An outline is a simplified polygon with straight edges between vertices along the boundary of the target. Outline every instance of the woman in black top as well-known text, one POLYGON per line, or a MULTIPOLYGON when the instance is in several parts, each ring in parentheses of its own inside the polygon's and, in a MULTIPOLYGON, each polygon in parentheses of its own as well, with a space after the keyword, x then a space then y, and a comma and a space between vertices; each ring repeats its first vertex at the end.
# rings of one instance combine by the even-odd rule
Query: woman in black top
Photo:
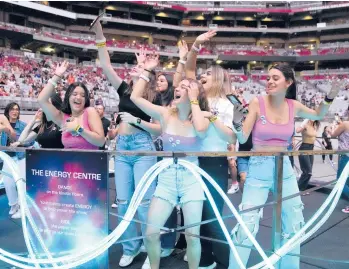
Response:
MULTIPOLYGON (((39 145, 43 148, 64 148, 61 139, 62 132, 61 132, 59 127, 53 122, 48 120, 46 115, 45 115, 40 108, 35 115, 33 120, 29 123, 23 131, 17 142, 11 145, 17 146, 30 143, 35 140, 37 141, 39 145)), ((59 110, 61 109, 62 101, 58 94, 53 94, 50 99, 51 103, 59 110)))
MULTIPOLYGON (((322 135, 323 140, 322 143, 326 150, 332 150, 333 149, 331 141, 331 136, 328 129, 328 126, 325 126, 322 135)), ((333 155, 329 155, 330 161, 333 165, 333 155)), ((325 159, 326 155, 322 155, 323 162, 325 162, 325 159)))
MULTIPOLYGON (((104 73, 120 97, 119 108, 120 123, 117 132, 118 132, 116 149, 123 151, 156 151, 150 134, 155 135, 160 135, 161 131, 160 124, 150 122, 150 117, 135 105, 130 98, 132 90, 132 83, 129 85, 120 78, 114 70, 111 64, 102 27, 98 19, 93 26, 93 30, 96 34, 96 45, 98 48, 98 57, 104 73)), ((118 204, 118 212, 122 217, 126 212, 132 197, 137 186, 143 176, 149 168, 156 164, 157 160, 155 156, 128 156, 119 154, 115 156, 115 181, 118 204)), ((121 237, 122 243, 123 253, 119 263, 119 267, 125 267, 130 265, 139 253, 142 245, 142 240, 126 240, 139 236, 139 234, 136 223, 131 221, 128 227, 121 237)), ((155 181, 149 188, 137 210, 138 219, 143 223, 147 223, 147 216, 151 199, 155 190, 155 181)), ((143 71, 154 73, 149 70, 144 70, 144 64, 146 57, 144 50, 141 50, 140 54, 136 54, 137 60, 137 66, 133 67, 130 73, 133 81, 137 81, 143 71)), ((151 85, 146 91, 144 98, 155 104, 161 105, 160 101, 155 90, 155 85, 151 85)), ((145 225, 141 225, 142 234, 145 235, 145 225)), ((146 262, 142 268, 150 268, 146 262)))

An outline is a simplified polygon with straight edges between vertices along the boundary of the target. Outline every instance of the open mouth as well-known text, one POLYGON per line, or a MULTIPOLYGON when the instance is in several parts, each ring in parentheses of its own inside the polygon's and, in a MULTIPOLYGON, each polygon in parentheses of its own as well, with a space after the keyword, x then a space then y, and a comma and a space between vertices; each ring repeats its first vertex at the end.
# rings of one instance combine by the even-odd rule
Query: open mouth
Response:
POLYGON ((201 84, 203 85, 207 83, 207 80, 205 78, 201 78, 200 81, 201 84))
POLYGON ((175 93, 174 98, 175 100, 176 98, 176 100, 181 98, 181 95, 179 93, 175 93))
POLYGON ((73 103, 77 105, 80 105, 81 103, 81 101, 74 101, 73 103))

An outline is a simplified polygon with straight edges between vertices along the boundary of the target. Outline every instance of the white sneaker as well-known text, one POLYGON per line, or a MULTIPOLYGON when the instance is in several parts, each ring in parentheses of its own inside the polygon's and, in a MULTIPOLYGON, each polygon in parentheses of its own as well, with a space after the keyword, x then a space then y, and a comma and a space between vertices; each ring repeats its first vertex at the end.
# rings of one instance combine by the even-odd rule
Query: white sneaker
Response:
POLYGON ((237 184, 232 184, 230 188, 227 193, 230 194, 234 194, 238 192, 239 190, 239 185, 237 184))
POLYGON ((208 266, 204 267, 198 267, 198 269, 212 269, 216 268, 217 264, 215 261, 214 263, 208 266))
POLYGON ((183 258, 184 261, 187 262, 188 262, 187 254, 185 254, 183 258))
POLYGON ((142 269, 151 269, 149 258, 148 255, 142 267, 142 269))
POLYGON ((146 253, 147 251, 144 244, 142 244, 140 248, 140 252, 146 253))
POLYGON ((118 208, 118 206, 117 202, 115 202, 110 206, 113 208, 118 208))
POLYGON ((333 167, 336 163, 334 161, 330 161, 330 162, 332 165, 333 167))
POLYGON ((126 267, 130 265, 133 261, 136 256, 140 253, 140 249, 136 254, 132 255, 122 255, 121 260, 120 258, 119 266, 122 267, 126 267))
POLYGON ((163 258, 168 257, 173 253, 174 249, 162 249, 161 254, 161 256, 159 257, 163 258))
POLYGON ((11 207, 9 213, 9 215, 12 215, 16 213, 19 209, 19 204, 18 203, 12 206, 11 207))
POLYGON ((21 217, 21 211, 19 208, 16 213, 15 213, 10 217, 13 219, 20 219, 21 217))

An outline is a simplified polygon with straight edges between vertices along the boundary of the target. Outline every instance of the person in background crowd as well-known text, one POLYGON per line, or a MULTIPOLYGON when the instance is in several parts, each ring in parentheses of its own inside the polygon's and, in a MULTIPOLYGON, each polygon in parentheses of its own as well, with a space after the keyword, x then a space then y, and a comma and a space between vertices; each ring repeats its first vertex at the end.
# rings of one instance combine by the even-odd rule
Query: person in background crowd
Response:
MULTIPOLYGON (((322 143, 326 150, 333 150, 331 139, 331 135, 330 131, 331 131, 329 127, 325 125, 322 135, 323 140, 322 143)), ((333 161, 333 155, 331 154, 330 153, 329 157, 331 164, 334 165, 335 163, 333 161)), ((322 155, 323 164, 324 162, 325 164, 325 159, 326 155, 322 155)))
MULTIPOLYGON (((338 124, 338 126, 335 124, 330 132, 332 138, 334 138, 338 137, 338 150, 349 150, 349 107, 348 105, 347 113, 348 116, 347 121, 343 121, 338 124)), ((338 164, 337 177, 338 180, 349 160, 349 154, 343 154, 339 156, 338 164)), ((349 200, 349 177, 348 177, 345 185, 343 191, 344 196, 349 200)), ((342 210, 343 213, 348 214, 349 214, 349 206, 348 206, 342 210)))
MULTIPOLYGON (((25 128, 19 138, 17 142, 13 143, 12 146, 20 146, 28 144, 36 140, 42 148, 56 148, 60 149, 64 147, 62 143, 62 133, 59 127, 55 123, 48 119, 41 109, 36 112, 34 117, 31 121, 25 128)), ((62 105, 62 100, 58 94, 54 93, 50 98, 50 103, 58 110, 60 110, 62 105)))
MULTIPOLYGON (((1 146, 11 146, 11 144, 17 140, 25 128, 26 124, 22 121, 19 120, 20 116, 20 108, 18 104, 14 102, 7 105, 4 111, 4 116, 0 117, 0 126, 1 146)), ((16 184, 12 177, 5 175, 7 174, 11 174, 10 169, 5 162, 2 169, 3 175, 3 181, 9 202, 10 210, 9 214, 12 215, 12 218, 17 219, 21 218, 20 206, 18 202, 18 193, 16 188, 16 184)), ((25 152, 6 152, 19 166, 20 175, 25 178, 25 152)))
MULTIPOLYGON (((104 103, 96 103, 95 106, 95 108, 98 114, 101 119, 104 133, 104 136, 107 142, 109 139, 108 134, 109 128, 111 124, 111 122, 107 119, 105 118, 104 114, 105 108, 103 104, 104 103)), ((101 147, 98 149, 104 150, 106 145, 106 144, 101 147)))
MULTIPOLYGON (((239 178, 239 188, 242 192, 243 191, 245 182, 246 180, 248 169, 248 165, 250 157, 246 156, 248 157, 238 157, 237 160, 237 170, 239 178)), ((253 147, 252 136, 252 134, 251 134, 246 142, 247 143, 240 144, 239 142, 238 147, 238 151, 244 152, 251 151, 253 147)), ((234 186, 230 187, 233 188, 234 186)))
POLYGON ((88 90, 84 84, 76 82, 68 86, 65 95, 61 111, 56 108, 49 100, 58 82, 63 76, 69 65, 68 61, 64 61, 63 63, 57 66, 54 76, 50 79, 38 97, 38 101, 45 114, 50 119, 62 129, 62 141, 64 148, 85 149, 97 149, 105 144, 105 139, 101 120, 98 114, 94 108, 90 107, 90 101, 88 97, 88 90))
MULTIPOLYGON (((266 89, 267 95, 254 98, 249 105, 249 111, 243 123, 244 114, 246 111, 243 105, 237 106, 234 112, 234 131, 240 143, 245 143, 252 132, 253 148, 254 152, 262 152, 269 151, 274 152, 285 151, 294 132, 296 116, 313 120, 320 120, 326 115, 333 100, 337 96, 341 86, 338 82, 332 83, 332 87, 324 101, 316 110, 309 109, 294 99, 297 95, 295 75, 291 67, 287 63, 273 64, 268 72, 267 85, 266 89)), ((249 161, 248 172, 246 180, 240 209, 244 210, 265 204, 267 200, 269 191, 274 190, 275 156, 252 156, 249 161)), ((282 245, 286 243, 292 236, 300 230, 304 223, 304 218, 302 212, 303 204, 299 195, 282 203, 282 245)), ((282 197, 284 197, 298 193, 299 191, 295 174, 288 157, 283 157, 283 180, 282 197)), ((237 246, 237 254, 241 259, 243 267, 247 264, 252 249, 244 247, 252 244, 238 223, 233 230, 232 235, 234 243, 244 245, 243 247, 237 246)), ((262 208, 245 213, 241 217, 251 232, 255 237, 259 229, 259 222, 262 215, 262 208)), ((288 268, 297 269, 300 265, 300 245, 296 245, 290 253, 295 255, 284 255, 280 261, 280 268, 288 268)), ((241 267, 231 250, 229 265, 229 269, 235 269, 241 267)))
MULTIPOLYGON (((141 109, 154 119, 161 122, 164 151, 196 151, 200 150, 200 144, 199 137, 204 137, 209 124, 209 120, 205 118, 202 110, 208 110, 208 105, 203 88, 196 80, 190 79, 184 79, 175 90, 174 95, 173 108, 164 107, 159 105, 155 105, 143 97, 147 84, 150 80, 148 71, 144 71, 137 82, 131 95, 131 100, 141 109)), ((156 190, 152 199, 148 215, 148 223, 145 241, 150 265, 150 269, 159 269, 160 265, 161 246, 160 241, 160 227, 163 226, 177 204, 181 204, 184 213, 185 225, 189 225, 201 221, 203 202, 205 198, 203 190, 192 173, 181 167, 176 164, 173 164, 159 174, 156 190)), ((198 268, 200 259, 200 240, 196 237, 186 236, 188 261, 190 269, 198 268)), ((159 55, 147 55, 144 65, 146 70, 153 71, 159 63, 159 55)), ((186 232, 199 236, 200 229, 199 225, 186 229, 186 232)), ((185 160, 198 164, 197 158, 193 157, 185 158, 185 160)))
MULTIPOLYGON (((234 111, 234 106, 228 99, 226 95, 231 93, 231 82, 228 72, 218 65, 213 65, 200 75, 200 81, 205 91, 209 103, 210 111, 204 113, 211 123, 208 128, 206 136, 203 140, 202 145, 202 151, 227 151, 228 144, 235 144, 235 136, 232 130, 232 123, 234 111)), ((227 157, 199 157, 200 168, 207 172, 216 182, 225 193, 228 187, 228 177, 227 179, 228 164, 227 157)), ((221 254, 228 250, 225 246, 219 243, 214 243, 210 240, 201 240, 202 250, 200 264, 200 268, 214 268, 219 261, 222 264, 227 264, 229 260, 224 260, 228 255, 221 254)), ((197 37, 188 54, 188 58, 185 67, 186 78, 196 79, 196 62, 200 47, 203 43, 207 42, 216 35, 216 31, 210 31, 197 37)), ((225 240, 224 235, 219 225, 218 220, 201 226, 200 236, 213 238, 221 240, 225 240)), ((211 184, 206 184, 215 201, 219 212, 222 213, 224 203, 223 199, 211 184)), ((205 201, 203 207, 202 220, 204 221, 215 217, 212 207, 209 201, 205 201)), ((235 150, 234 146, 231 150, 235 150)))
MULTIPOLYGON (((301 125, 301 126, 296 129, 296 133, 302 133, 302 143, 298 150, 313 150, 317 135, 317 132, 320 126, 320 122, 317 120, 313 121, 309 120, 304 120, 301 125)), ((300 167, 302 171, 302 174, 298 182, 298 184, 300 191, 304 191, 308 188, 308 184, 312 175, 312 169, 314 161, 314 155, 300 155, 299 158, 300 167)))
MULTIPOLYGON (((130 73, 133 79, 128 86, 117 74, 114 70, 111 64, 102 27, 98 19, 92 27, 96 35, 96 45, 98 48, 98 56, 104 73, 117 92, 120 98, 119 109, 120 122, 118 132, 116 150, 146 151, 156 150, 150 134, 155 135, 160 135, 161 131, 160 124, 150 122, 151 118, 134 104, 130 98, 133 90, 133 84, 137 81, 140 74, 144 71, 150 73, 144 69, 145 53, 143 49, 136 55, 138 65, 134 67, 130 73)), ((156 162, 156 156, 133 156, 117 155, 115 158, 115 164, 114 168, 118 173, 115 182, 118 201, 118 212, 122 216, 126 213, 130 201, 139 182, 148 169, 152 167, 156 162)), ((125 267, 130 265, 141 250, 142 240, 126 240, 138 236, 138 231, 136 223, 132 222, 122 236, 122 240, 125 240, 122 244, 123 250, 123 254, 119 263, 119 267, 125 267)), ((137 210, 138 217, 143 223, 147 223, 147 216, 149 208, 150 200, 155 190, 156 181, 149 188, 137 210)), ((161 105, 161 103, 157 96, 154 85, 150 85, 145 92, 145 98, 150 102, 161 105)), ((146 225, 141 224, 141 228, 142 234, 145 235, 146 225)), ((143 269, 149 268, 149 264, 146 259, 143 269)), ((150 75, 153 75, 153 70, 150 75)))

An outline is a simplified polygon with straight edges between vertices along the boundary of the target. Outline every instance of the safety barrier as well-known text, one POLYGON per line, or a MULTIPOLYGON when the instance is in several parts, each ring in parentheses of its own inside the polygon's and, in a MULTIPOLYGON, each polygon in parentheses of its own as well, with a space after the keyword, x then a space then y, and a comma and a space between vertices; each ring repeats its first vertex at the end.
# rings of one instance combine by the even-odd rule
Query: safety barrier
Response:
MULTIPOLYGON (((248 237, 254 243, 252 247, 240 245, 249 248, 256 249, 264 261, 250 268, 280 268, 279 260, 286 255, 296 255, 287 253, 293 248, 306 240, 315 233, 330 216, 338 202, 349 174, 349 165, 348 163, 339 178, 307 190, 306 192, 314 191, 331 184, 337 183, 331 192, 319 209, 301 229, 285 244, 281 246, 281 236, 282 232, 281 221, 282 202, 305 193, 301 192, 282 198, 282 191, 283 157, 288 156, 342 154, 349 154, 349 150, 345 151, 325 150, 311 151, 273 152, 155 152, 105 151, 110 157, 116 155, 169 157, 150 168, 139 183, 132 198, 125 216, 115 215, 123 219, 112 233, 107 236, 93 247, 76 253, 69 252, 54 258, 47 248, 29 210, 25 193, 26 186, 25 180, 19 176, 17 164, 4 152, 0 152, 0 158, 9 165, 12 176, 16 182, 21 206, 23 234, 30 258, 24 258, 19 255, 15 255, 0 248, 0 259, 14 266, 21 268, 41 268, 42 264, 47 268, 74 268, 99 256, 113 244, 122 242, 119 238, 132 220, 141 224, 151 225, 133 218, 142 199, 150 185, 161 171, 173 163, 177 163, 192 172, 201 185, 213 208, 216 218, 189 225, 171 229, 161 226, 161 234, 175 232, 189 234, 182 231, 188 228, 209 223, 218 220, 227 241, 193 235, 201 238, 227 244, 229 245, 241 268, 245 268, 237 253, 236 248, 223 221, 225 219, 234 217, 238 222, 248 237), (274 184, 273 201, 260 206, 247 209, 238 212, 223 191, 207 173, 191 163, 181 159, 188 156, 207 157, 223 157, 236 156, 240 157, 255 156, 274 156, 276 171, 274 178, 274 184), (271 252, 263 250, 246 226, 241 217, 242 214, 267 206, 273 206, 273 233, 272 244, 273 248, 271 252), (223 198, 233 215, 221 216, 209 191, 201 176, 207 179, 223 198), (34 231, 36 238, 44 252, 44 259, 39 256, 28 233, 28 223, 34 231), (265 253, 271 253, 270 257, 265 253)), ((24 152, 28 150, 24 148, 14 148, 0 147, 1 151, 24 152)), ((32 151, 63 152, 76 152, 76 150, 31 149, 32 151)), ((81 152, 100 153, 101 151, 80 150, 81 152)), ((138 237, 130 240, 140 239, 145 237, 138 237)), ((39 210, 34 204, 34 210, 39 210)), ((46 222, 42 217, 41 221, 46 222)), ((349 260, 344 262, 349 264, 349 260)), ((31 204, 35 203, 29 200, 31 204)))

